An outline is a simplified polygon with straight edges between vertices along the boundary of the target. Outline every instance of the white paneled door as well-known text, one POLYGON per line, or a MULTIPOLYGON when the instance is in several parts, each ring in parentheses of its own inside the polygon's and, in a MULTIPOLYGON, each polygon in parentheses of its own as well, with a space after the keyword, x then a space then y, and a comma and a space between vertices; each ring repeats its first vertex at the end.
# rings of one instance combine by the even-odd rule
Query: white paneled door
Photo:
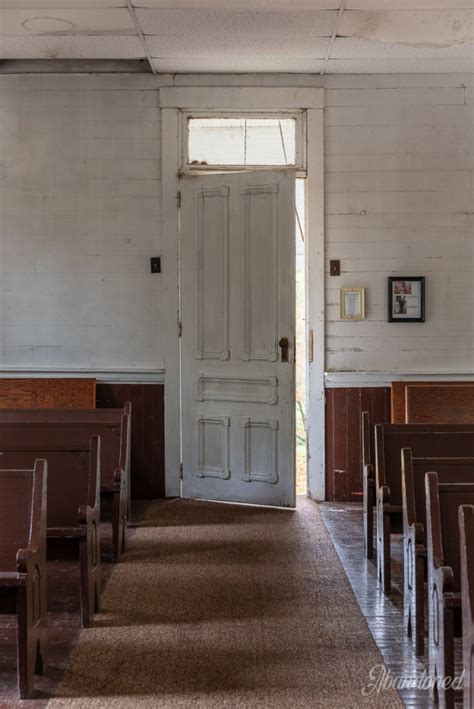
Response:
POLYGON ((295 341, 294 193, 295 171, 279 169, 181 177, 180 245, 181 249, 181 359, 183 496, 195 498, 291 507, 295 506, 295 433, 294 429, 295 341))

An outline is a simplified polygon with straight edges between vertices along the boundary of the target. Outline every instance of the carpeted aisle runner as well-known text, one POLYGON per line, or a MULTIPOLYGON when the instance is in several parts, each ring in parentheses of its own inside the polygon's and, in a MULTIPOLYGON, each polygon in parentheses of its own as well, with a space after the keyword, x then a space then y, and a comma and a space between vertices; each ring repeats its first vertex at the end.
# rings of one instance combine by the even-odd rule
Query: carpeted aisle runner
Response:
POLYGON ((364 697, 361 690, 370 684, 369 672, 383 662, 358 606, 316 504, 301 498, 296 512, 187 501, 161 501, 150 504, 141 526, 132 535, 127 553, 110 578, 103 595, 104 611, 91 629, 84 630, 51 707, 192 707, 216 709, 244 707, 307 708, 320 707, 402 706, 397 693, 390 690, 364 697))

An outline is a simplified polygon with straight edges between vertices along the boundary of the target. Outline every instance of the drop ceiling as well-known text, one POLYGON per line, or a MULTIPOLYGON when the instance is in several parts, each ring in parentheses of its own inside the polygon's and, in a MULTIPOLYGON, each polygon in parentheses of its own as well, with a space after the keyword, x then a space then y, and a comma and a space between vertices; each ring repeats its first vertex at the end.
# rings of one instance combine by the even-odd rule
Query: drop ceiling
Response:
POLYGON ((472 72, 474 68, 474 0, 273 0, 92 0, 0 0, 0 60, 87 59, 146 59, 154 72, 314 72, 337 73, 453 73, 472 72))

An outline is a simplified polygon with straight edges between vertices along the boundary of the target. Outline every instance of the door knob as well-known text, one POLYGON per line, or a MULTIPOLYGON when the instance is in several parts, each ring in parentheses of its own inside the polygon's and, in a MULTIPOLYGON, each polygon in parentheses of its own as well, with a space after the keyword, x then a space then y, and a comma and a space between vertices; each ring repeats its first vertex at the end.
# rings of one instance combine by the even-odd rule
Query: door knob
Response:
POLYGON ((289 341, 287 337, 282 337, 279 342, 279 346, 281 349, 281 362, 288 362, 289 360, 289 341))

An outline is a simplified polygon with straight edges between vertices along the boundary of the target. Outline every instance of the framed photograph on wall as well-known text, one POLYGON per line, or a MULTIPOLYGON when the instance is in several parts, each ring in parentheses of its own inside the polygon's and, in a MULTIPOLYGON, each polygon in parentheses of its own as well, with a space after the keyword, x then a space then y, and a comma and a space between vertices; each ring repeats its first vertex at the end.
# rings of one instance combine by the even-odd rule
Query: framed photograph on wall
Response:
POLYGON ((393 277, 388 277, 388 322, 425 322, 425 277, 412 277, 397 276, 393 277))
POLYGON ((340 288, 340 318, 343 320, 363 320, 365 317, 365 288, 340 288))

